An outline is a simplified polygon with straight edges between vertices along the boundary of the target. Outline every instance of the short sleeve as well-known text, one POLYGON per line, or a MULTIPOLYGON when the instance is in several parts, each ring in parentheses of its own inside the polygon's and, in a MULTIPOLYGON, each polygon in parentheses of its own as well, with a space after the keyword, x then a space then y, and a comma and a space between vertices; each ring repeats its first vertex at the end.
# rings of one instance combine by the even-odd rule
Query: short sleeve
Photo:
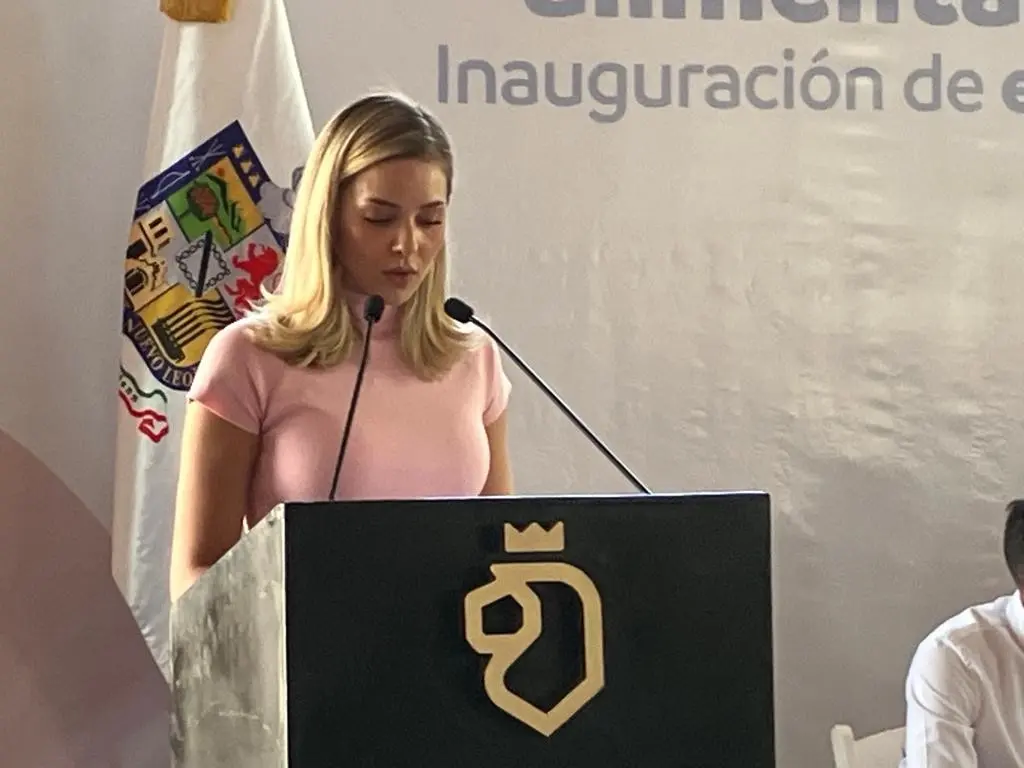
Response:
POLYGON ((265 373, 260 370, 259 357, 265 354, 258 350, 250 337, 245 322, 238 321, 222 329, 214 335, 203 354, 188 394, 189 399, 199 403, 223 419, 249 433, 260 434, 266 396, 264 383, 266 379, 265 373))
POLYGON ((976 678, 959 653, 945 639, 930 637, 919 646, 910 667, 906 683, 906 735, 904 767, 909 768, 972 768, 978 764, 973 746, 974 724, 977 717, 979 704, 976 678))
POLYGON ((507 407, 511 388, 511 384, 503 368, 500 351, 492 340, 488 337, 481 352, 483 357, 484 380, 487 388, 483 421, 485 426, 489 426, 500 417, 507 407))

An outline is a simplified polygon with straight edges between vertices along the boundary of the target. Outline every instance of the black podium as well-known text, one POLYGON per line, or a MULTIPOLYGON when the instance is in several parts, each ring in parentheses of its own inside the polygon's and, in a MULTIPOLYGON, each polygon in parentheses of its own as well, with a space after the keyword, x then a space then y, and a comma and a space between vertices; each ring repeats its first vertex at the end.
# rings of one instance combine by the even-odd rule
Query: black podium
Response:
POLYGON ((176 768, 774 768, 771 534, 769 497, 761 492, 670 496, 532 497, 290 504, 277 507, 172 607, 173 749, 176 768))

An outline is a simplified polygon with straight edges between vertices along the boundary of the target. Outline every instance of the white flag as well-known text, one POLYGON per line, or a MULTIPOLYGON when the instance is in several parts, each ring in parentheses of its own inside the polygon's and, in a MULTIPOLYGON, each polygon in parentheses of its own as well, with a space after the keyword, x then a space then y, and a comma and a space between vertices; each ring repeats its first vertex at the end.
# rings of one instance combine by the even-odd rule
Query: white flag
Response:
POLYGON ((181 432, 186 396, 196 366, 212 334, 239 316, 257 294, 259 286, 274 278, 281 266, 294 188, 314 135, 283 0, 240 0, 234 18, 221 24, 167 20, 148 140, 144 184, 140 189, 126 251, 112 561, 113 573, 161 669, 168 675, 169 561, 181 432))

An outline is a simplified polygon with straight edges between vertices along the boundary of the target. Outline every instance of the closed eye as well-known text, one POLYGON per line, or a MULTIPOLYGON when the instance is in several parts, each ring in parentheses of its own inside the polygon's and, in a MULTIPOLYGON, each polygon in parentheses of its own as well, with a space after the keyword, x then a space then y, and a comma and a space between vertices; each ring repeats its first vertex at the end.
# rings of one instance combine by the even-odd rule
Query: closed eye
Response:
MULTIPOLYGON (((381 226, 390 224, 394 222, 394 218, 384 218, 364 217, 364 221, 368 223, 381 226)), ((417 222, 420 226, 427 227, 435 227, 440 226, 444 223, 443 220, 421 220, 417 222)))

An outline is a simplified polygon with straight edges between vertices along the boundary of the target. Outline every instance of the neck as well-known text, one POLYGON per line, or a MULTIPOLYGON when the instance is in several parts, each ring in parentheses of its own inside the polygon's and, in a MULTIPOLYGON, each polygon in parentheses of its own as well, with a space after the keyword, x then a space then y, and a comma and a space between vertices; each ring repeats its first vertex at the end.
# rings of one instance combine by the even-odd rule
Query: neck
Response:
POLYGON ((1010 610, 1010 619, 1015 632, 1024 640, 1024 584, 1017 589, 1010 610))
MULTIPOLYGON (((400 325, 401 308, 385 305, 381 319, 374 324, 373 333, 373 338, 391 337, 397 335, 400 325)), ((365 331, 368 322, 364 319, 365 306, 368 296, 364 294, 351 291, 345 291, 345 297, 354 323, 361 331, 365 331)))

